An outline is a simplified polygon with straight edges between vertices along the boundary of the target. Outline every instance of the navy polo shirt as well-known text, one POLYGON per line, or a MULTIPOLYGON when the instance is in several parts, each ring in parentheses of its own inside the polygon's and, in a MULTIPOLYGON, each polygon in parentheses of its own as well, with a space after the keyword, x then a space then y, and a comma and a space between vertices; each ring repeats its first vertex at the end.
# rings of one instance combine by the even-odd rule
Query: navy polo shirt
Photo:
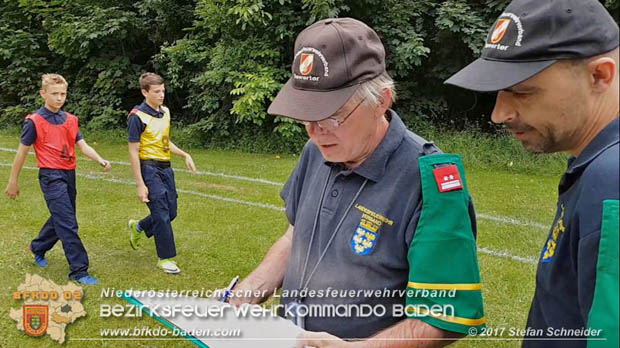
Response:
MULTIPOLYGON (((569 158, 568 167, 559 184, 559 196, 556 216, 539 261, 536 279, 536 288, 528 319, 529 338, 552 337, 584 337, 577 332, 562 334, 561 329, 582 329, 588 327, 588 319, 592 305, 596 281, 596 271, 601 231, 603 200, 619 200, 619 120, 617 117, 599 133, 587 146, 579 156, 569 158)), ((567 348, 576 347, 586 347, 587 341, 524 340, 523 347, 567 348)))
POLYGON ((304 148, 297 165, 281 192, 281 196, 285 202, 287 219, 294 228, 292 246, 282 287, 281 304, 288 305, 304 296, 293 296, 295 291, 301 288, 316 291, 323 291, 323 297, 318 293, 303 298, 302 303, 309 307, 313 305, 347 305, 368 304, 372 306, 381 305, 387 309, 386 315, 363 317, 353 314, 344 318, 332 316, 305 316, 305 329, 312 331, 325 331, 343 338, 366 338, 405 318, 392 315, 393 304, 405 304, 405 296, 359 296, 354 294, 331 296, 329 289, 341 291, 372 290, 390 291, 407 289, 409 269, 408 252, 422 208, 420 174, 418 160, 419 156, 441 152, 436 146, 408 130, 395 112, 388 110, 390 124, 386 135, 372 154, 357 168, 350 170, 339 163, 326 162, 315 144, 309 141, 304 148), (371 252, 358 253, 352 241, 357 228, 363 219, 370 219, 379 225, 371 252), (341 220, 341 225, 307 285, 307 280, 341 220), (315 236, 311 243, 311 236, 318 209, 318 219, 315 236), (305 273, 304 266, 309 248, 309 256, 305 273), (322 204, 321 197, 326 186, 322 204), (359 191, 366 180, 365 188, 359 191))
MULTIPOLYGON (((24 123, 21 138, 21 143, 26 146, 31 146, 36 141, 37 135, 35 126, 32 120, 27 119, 24 123)), ((49 110, 44 106, 34 112, 41 115, 49 122, 54 125, 60 125, 64 123, 66 119, 66 115, 64 111, 60 110, 55 113, 49 110)), ((79 130, 76 139, 76 143, 84 138, 79 130)))
MULTIPOLYGON (((129 115, 128 122, 128 142, 140 142, 141 135, 147 127, 138 116, 133 113, 129 115)), ((134 109, 144 112, 154 117, 159 118, 163 117, 164 113, 160 107, 158 111, 150 107, 145 101, 140 104, 135 106, 134 109)))

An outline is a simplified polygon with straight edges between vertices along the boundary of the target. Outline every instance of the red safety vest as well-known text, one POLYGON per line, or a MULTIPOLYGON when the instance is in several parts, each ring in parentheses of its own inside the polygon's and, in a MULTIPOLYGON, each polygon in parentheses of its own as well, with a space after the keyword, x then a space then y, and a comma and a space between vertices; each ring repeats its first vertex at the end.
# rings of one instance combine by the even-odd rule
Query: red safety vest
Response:
POLYGON ((39 114, 35 113, 27 116, 26 119, 31 120, 35 126, 37 137, 33 144, 39 168, 59 169, 70 170, 75 169, 76 165, 75 148, 76 139, 79 131, 78 120, 76 116, 66 113, 66 119, 64 123, 59 125, 52 124, 39 114))

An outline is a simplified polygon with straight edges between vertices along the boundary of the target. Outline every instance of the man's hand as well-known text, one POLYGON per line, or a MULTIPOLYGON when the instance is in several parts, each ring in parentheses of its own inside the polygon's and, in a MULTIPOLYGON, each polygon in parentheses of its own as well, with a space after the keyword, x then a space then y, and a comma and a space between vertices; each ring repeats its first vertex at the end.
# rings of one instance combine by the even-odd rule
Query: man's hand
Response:
POLYGON ((137 194, 139 199, 142 203, 146 203, 150 202, 148 198, 148 193, 149 193, 148 189, 146 185, 138 185, 137 188, 137 194))
POLYGON ((304 331, 297 336, 297 340, 295 346, 297 348, 311 347, 320 348, 344 348, 349 347, 353 344, 351 342, 347 342, 337 337, 326 332, 316 332, 304 331))
POLYGON ((101 159, 99 162, 99 164, 103 167, 103 171, 107 173, 108 172, 110 171, 111 167, 110 163, 106 160, 105 159, 101 159))
POLYGON ((188 170, 192 171, 192 172, 196 173, 197 170, 195 166, 194 162, 192 158, 188 153, 187 156, 185 158, 185 164, 188 170))
POLYGON ((16 199, 19 195, 19 188, 17 184, 9 182, 5 190, 5 194, 11 199, 16 199))

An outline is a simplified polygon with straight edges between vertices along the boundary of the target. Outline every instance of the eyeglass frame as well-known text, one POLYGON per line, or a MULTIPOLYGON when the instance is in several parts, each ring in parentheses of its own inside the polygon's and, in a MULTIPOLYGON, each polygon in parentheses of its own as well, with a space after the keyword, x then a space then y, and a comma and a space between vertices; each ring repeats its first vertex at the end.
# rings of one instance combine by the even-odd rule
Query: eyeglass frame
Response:
POLYGON ((301 121, 301 123, 308 127, 310 124, 315 123, 321 130, 334 131, 340 127, 340 126, 346 122, 346 121, 359 107, 365 101, 366 97, 364 97, 345 117, 340 120, 337 119, 332 116, 318 121, 301 121), (326 126, 322 126, 321 123, 328 120, 332 121, 331 122, 332 127, 326 126))

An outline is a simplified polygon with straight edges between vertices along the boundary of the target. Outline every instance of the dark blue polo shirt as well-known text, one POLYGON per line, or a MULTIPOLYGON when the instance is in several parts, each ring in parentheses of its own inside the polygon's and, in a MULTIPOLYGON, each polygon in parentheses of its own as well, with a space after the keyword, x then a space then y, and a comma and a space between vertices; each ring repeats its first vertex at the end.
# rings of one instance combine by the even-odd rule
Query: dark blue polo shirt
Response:
MULTIPOLYGON (((66 115, 64 111, 60 110, 58 112, 54 113, 44 106, 34 112, 39 114, 45 118, 49 123, 56 125, 60 125, 64 123, 66 119, 66 115)), ((37 135, 35 126, 33 121, 27 119, 24 123, 21 138, 21 142, 23 145, 30 146, 36 141, 37 135)), ((76 143, 84 138, 79 130, 76 139, 76 143)))
MULTIPOLYGON (((587 328, 588 318, 592 305, 596 280, 596 271, 601 231, 603 200, 619 200, 619 120, 617 117, 593 139, 578 157, 569 158, 568 167, 559 184, 559 196, 556 216, 539 261, 536 279, 536 288, 529 315, 527 327, 533 329, 527 337, 531 338, 544 337, 584 337, 578 334, 561 333, 560 329, 580 329, 587 328)), ((524 340, 523 347, 559 348, 586 347, 587 341, 524 340)))
MULTIPOLYGON (((290 291, 299 290, 300 279, 304 276, 302 288, 341 220, 342 224, 306 288, 317 291, 330 289, 339 290, 403 290, 407 288, 409 271, 408 252, 422 207, 420 175, 418 159, 422 155, 441 152, 436 146, 407 130, 399 116, 389 109, 390 126, 384 138, 372 154, 357 168, 350 170, 338 163, 326 162, 315 144, 308 141, 302 152, 299 162, 282 190, 281 194, 286 206, 286 215, 294 230, 292 246, 283 283, 281 304, 286 305, 295 300, 290 291), (373 247, 364 253, 356 252, 352 241, 357 228, 365 218, 379 225, 373 247), (319 214, 314 241, 310 241, 317 210, 319 214), (305 274, 303 270, 308 249, 310 252, 305 274), (321 195, 327 182, 325 194, 321 205, 321 195), (360 187, 367 180, 365 187, 360 191, 360 187), (359 196, 353 200, 359 191, 359 196)), ((303 299, 303 305, 346 305, 355 304, 384 305, 388 311, 382 316, 361 317, 354 315, 346 318, 311 316, 305 318, 305 328, 312 331, 326 331, 343 338, 360 338, 367 337, 405 318, 391 315, 392 304, 405 304, 405 296, 322 296, 316 294, 303 299)))
MULTIPOLYGON (((128 121, 128 142, 140 142, 141 135, 147 127, 138 116, 134 114, 130 114, 128 121)), ((163 117, 164 113, 162 109, 156 110, 151 107, 145 101, 140 104, 135 106, 134 109, 136 109, 146 113, 154 117, 159 118, 163 117)))

